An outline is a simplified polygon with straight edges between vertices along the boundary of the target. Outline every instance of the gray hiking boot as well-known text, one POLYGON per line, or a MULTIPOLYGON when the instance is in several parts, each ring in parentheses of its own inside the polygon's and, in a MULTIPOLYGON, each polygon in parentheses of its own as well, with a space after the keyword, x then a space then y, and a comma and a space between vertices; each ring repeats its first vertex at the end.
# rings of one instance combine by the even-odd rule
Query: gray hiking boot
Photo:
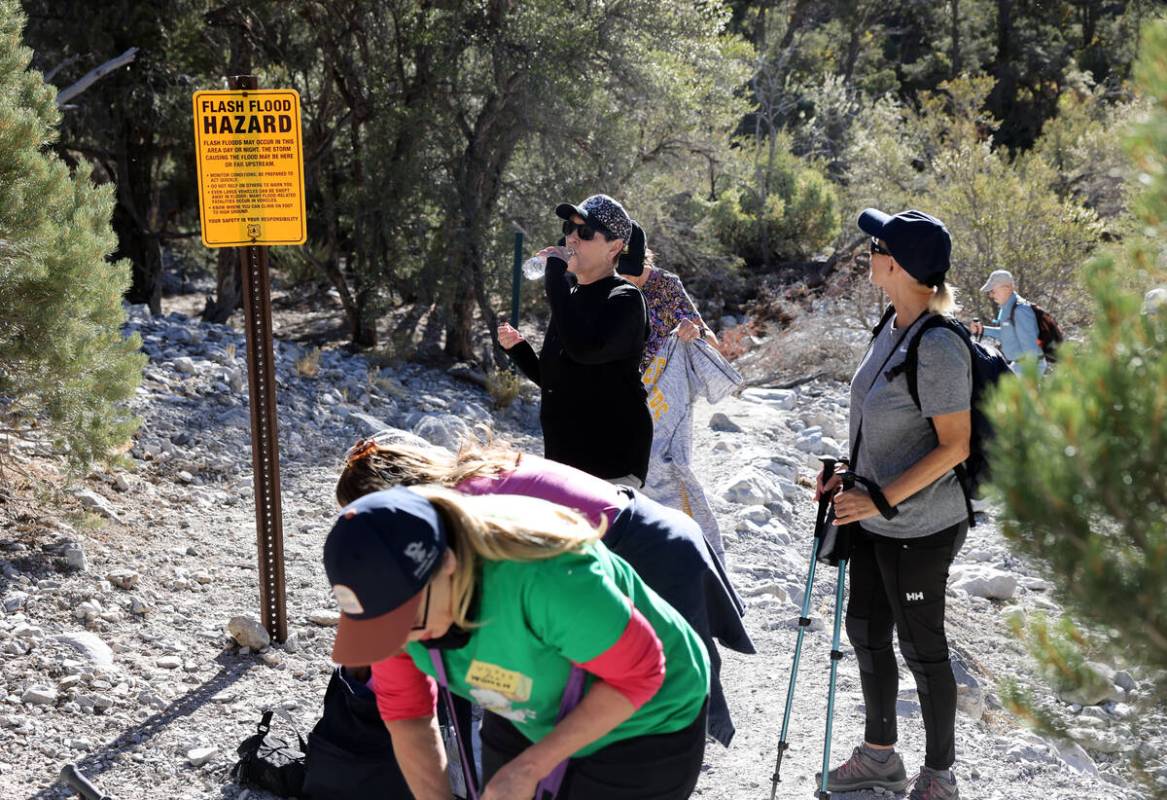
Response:
POLYGON ((908 800, 958 800, 959 794, 954 776, 947 770, 938 772, 923 766, 914 781, 908 800))
MULTIPOLYGON (((886 789, 895 792, 902 792, 910 783, 900 756, 893 751, 885 764, 871 756, 863 747, 856 747, 850 759, 828 773, 828 792, 844 792, 878 788, 886 789)), ((816 774, 816 783, 821 784, 821 772, 816 774)))

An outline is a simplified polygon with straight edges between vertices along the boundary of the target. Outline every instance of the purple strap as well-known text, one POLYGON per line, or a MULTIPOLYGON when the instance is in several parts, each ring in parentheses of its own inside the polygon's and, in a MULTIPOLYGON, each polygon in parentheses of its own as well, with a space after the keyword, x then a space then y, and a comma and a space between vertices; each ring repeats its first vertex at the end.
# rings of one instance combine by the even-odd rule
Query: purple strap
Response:
MULTIPOLYGON (((557 724, 563 720, 579 703, 582 697, 586 674, 580 667, 573 666, 563 692, 560 708, 556 720, 557 724)), ((549 794, 549 800, 555 800, 566 772, 570 759, 566 759, 561 762, 539 782, 534 795, 535 800, 542 800, 544 792, 549 794)))
POLYGON ((455 737, 457 741, 460 761, 465 783, 470 800, 478 800, 478 793, 475 784, 474 777, 466 751, 466 740, 459 727, 451 693, 448 687, 448 679, 441 653, 433 647, 428 649, 432 661, 450 722, 455 732, 455 737))
MULTIPOLYGON (((478 800, 478 794, 465 747, 466 738, 460 730, 455 712, 447 675, 441 653, 436 648, 428 648, 429 652, 446 709, 457 739, 462 770, 470 800, 478 800)), ((587 674, 581 668, 573 665, 565 686, 556 720, 557 725, 580 703, 587 674)), ((543 793, 549 793, 549 800, 555 800, 566 772, 570 759, 566 759, 561 762, 538 783, 535 793, 534 800, 542 800, 543 793)))

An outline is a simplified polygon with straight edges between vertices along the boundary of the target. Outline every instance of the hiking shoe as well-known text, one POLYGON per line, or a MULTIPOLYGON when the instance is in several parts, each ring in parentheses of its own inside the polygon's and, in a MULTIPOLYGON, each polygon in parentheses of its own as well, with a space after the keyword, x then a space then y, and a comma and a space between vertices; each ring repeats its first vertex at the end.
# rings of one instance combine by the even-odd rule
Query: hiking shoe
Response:
MULTIPOLYGON (((906 789, 910 783, 900 756, 893 751, 885 764, 873 757, 862 747, 856 747, 850 759, 829 772, 827 791, 832 792, 845 792, 879 788, 900 792, 906 789)), ((821 784, 821 772, 816 774, 816 783, 821 784)))
POLYGON ((958 800, 959 794, 955 780, 950 771, 937 772, 926 767, 922 767, 913 784, 908 800, 958 800))

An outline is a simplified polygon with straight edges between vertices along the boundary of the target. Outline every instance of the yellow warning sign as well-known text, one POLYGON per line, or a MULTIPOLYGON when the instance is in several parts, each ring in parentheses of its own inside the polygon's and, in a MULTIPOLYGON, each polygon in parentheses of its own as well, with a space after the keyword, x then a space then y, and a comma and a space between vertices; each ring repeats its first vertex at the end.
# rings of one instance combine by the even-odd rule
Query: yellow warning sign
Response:
POLYGON ((193 94, 195 143, 203 243, 209 247, 257 245, 300 245, 307 240, 299 93, 291 89, 229 91, 200 91, 193 94))

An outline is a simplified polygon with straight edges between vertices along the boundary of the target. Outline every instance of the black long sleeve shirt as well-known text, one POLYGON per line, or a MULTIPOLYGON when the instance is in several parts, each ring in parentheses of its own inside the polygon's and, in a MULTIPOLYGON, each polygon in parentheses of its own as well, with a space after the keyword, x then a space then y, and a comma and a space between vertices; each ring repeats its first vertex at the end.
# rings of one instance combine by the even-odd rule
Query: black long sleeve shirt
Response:
POLYGON ((639 368, 647 336, 647 312, 643 297, 637 287, 614 275, 583 286, 577 283, 560 258, 549 258, 544 281, 551 317, 539 356, 525 340, 507 352, 519 369, 542 389, 541 419, 546 457, 608 480, 633 475, 644 481, 647 471, 652 440, 652 421, 639 368))

